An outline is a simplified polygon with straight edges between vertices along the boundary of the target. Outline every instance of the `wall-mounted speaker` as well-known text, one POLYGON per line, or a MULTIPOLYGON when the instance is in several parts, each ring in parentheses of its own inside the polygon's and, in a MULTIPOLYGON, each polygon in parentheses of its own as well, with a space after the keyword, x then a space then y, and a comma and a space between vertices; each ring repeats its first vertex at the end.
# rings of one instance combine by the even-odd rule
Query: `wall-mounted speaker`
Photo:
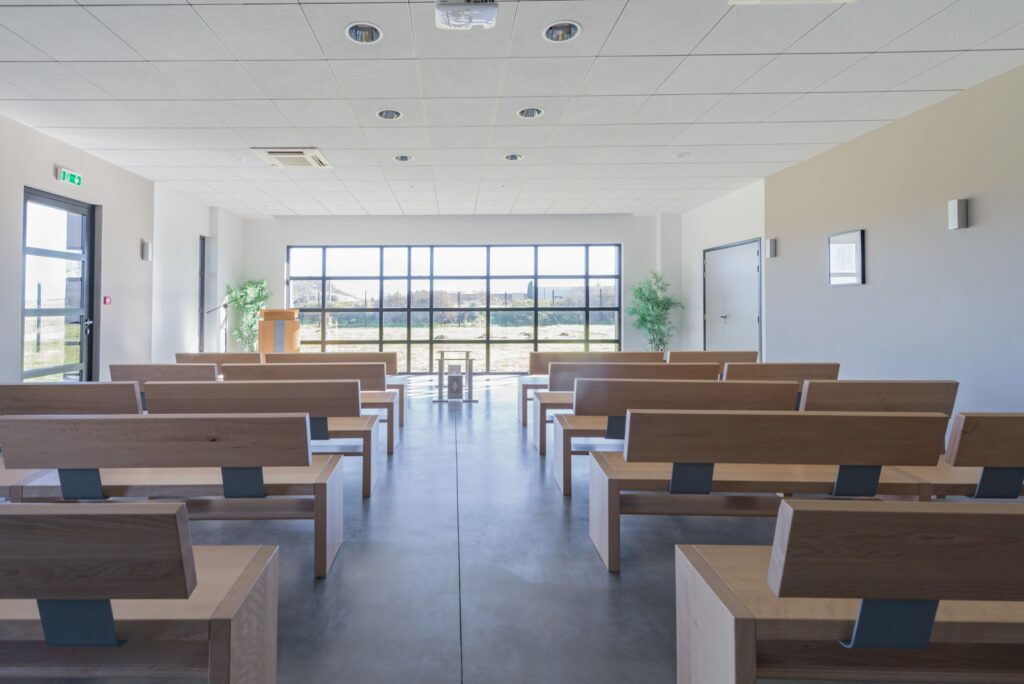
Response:
POLYGON ((954 230, 969 228, 969 218, 968 213, 969 203, 967 199, 958 199, 949 201, 948 206, 948 230, 954 230))
POLYGON ((142 261, 148 262, 152 261, 152 244, 144 239, 140 240, 140 257, 142 261))

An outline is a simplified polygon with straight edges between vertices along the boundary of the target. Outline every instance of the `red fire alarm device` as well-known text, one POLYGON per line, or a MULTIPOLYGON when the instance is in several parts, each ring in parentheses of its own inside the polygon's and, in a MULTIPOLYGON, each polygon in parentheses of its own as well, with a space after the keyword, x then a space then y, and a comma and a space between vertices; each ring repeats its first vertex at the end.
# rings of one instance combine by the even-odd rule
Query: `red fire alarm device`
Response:
POLYGON ((103 305, 110 305, 111 303, 111 297, 109 296, 104 296, 103 295, 102 300, 103 305))

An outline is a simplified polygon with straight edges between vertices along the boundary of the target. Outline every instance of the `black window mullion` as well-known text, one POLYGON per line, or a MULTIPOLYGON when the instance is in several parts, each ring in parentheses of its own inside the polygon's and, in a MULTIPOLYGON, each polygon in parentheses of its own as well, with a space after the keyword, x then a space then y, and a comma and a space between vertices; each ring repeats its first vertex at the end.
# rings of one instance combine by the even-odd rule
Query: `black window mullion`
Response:
POLYGON ((326 273, 326 248, 321 248, 321 257, 322 265, 320 285, 321 285, 321 333, 320 352, 326 352, 326 311, 327 307, 326 296, 326 286, 327 282, 326 273))

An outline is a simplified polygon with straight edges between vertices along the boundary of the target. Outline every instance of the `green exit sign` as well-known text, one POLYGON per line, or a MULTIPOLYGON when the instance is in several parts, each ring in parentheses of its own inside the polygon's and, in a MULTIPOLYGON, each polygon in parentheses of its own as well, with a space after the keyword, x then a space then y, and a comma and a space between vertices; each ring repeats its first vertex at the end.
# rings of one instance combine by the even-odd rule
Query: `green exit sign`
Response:
POLYGON ((57 171, 56 175, 58 180, 65 183, 77 186, 82 186, 82 176, 74 171, 61 167, 57 167, 56 171, 57 171))

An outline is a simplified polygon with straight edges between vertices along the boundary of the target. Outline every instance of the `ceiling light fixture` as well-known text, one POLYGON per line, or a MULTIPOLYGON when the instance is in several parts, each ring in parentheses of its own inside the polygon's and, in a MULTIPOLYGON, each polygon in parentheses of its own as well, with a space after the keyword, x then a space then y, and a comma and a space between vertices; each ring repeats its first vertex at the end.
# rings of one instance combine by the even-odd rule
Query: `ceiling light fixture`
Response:
POLYGON ((516 162, 522 159, 523 155, 517 153, 513 153, 505 156, 505 160, 516 162))
POLYGON ((413 156, 404 154, 399 154, 394 157, 395 161, 402 162, 408 162, 413 160, 413 156))
POLYGON ((547 27, 544 32, 545 39, 551 42, 558 43, 570 41, 576 37, 581 30, 581 26, 577 23, 573 21, 561 21, 547 27))
POLYGON ((357 22, 347 26, 346 33, 347 37, 353 42, 361 44, 372 44, 380 41, 383 32, 374 24, 362 22, 357 22))
POLYGON ((400 111, 391 109, 384 109, 377 112, 377 116, 381 119, 386 120, 396 120, 401 118, 402 114, 400 111))
POLYGON ((535 107, 529 107, 519 110, 517 114, 519 117, 528 119, 532 118, 536 118, 542 116, 544 112, 543 108, 535 107))

